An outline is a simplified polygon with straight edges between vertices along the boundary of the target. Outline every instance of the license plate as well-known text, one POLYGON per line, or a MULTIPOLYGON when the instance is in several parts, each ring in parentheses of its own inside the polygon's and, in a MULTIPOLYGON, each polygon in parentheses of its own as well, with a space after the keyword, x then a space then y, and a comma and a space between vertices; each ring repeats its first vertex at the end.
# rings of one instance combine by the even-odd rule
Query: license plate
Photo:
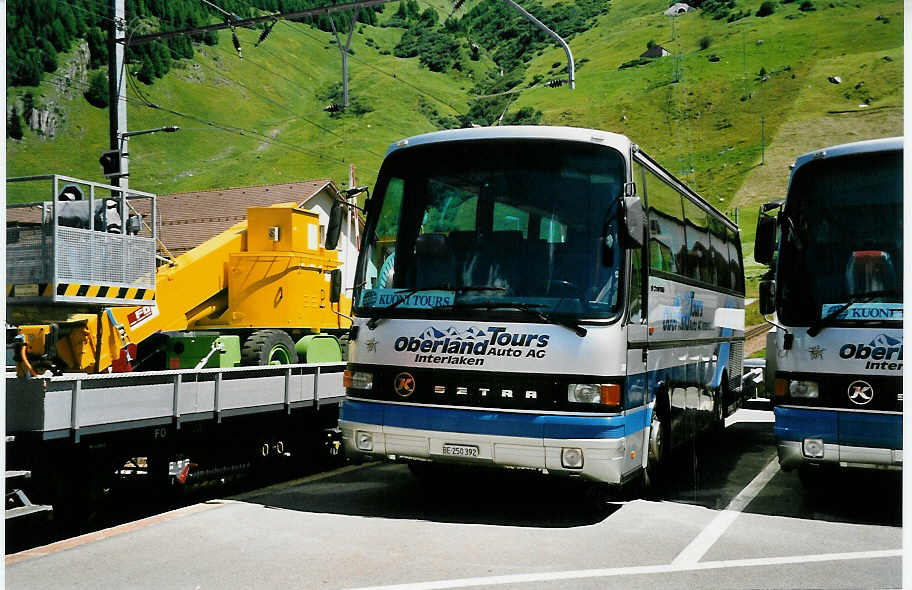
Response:
POLYGON ((466 445, 444 444, 442 447, 442 454, 447 456, 466 457, 479 457, 479 448, 476 446, 466 445))

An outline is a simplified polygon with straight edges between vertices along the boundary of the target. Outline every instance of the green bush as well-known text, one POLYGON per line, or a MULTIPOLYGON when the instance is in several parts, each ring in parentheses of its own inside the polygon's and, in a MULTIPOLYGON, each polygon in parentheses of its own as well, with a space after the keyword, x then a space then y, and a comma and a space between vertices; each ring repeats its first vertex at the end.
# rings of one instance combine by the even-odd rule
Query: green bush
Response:
POLYGON ((760 8, 756 11, 756 16, 760 17, 764 17, 774 14, 776 6, 774 2, 766 1, 761 4, 760 8))
POLYGON ((7 135, 9 138, 17 140, 22 139, 23 133, 21 120, 15 104, 12 108, 10 115, 7 121, 7 135))
POLYGON ((460 44, 454 36, 445 32, 443 28, 431 29, 420 26, 407 29, 394 49, 393 54, 398 57, 404 58, 419 57, 420 63, 432 71, 441 72, 451 69, 462 70, 460 44))
POLYGON ((623 69, 645 65, 649 64, 652 60, 648 58, 638 58, 633 60, 628 61, 621 64, 618 69, 623 69))
POLYGON ((708 48, 711 44, 712 42, 712 38, 708 36, 704 36, 700 38, 699 43, 700 50, 704 50, 708 48))
POLYGON ((104 72, 99 70, 90 77, 89 88, 85 91, 84 96, 90 104, 98 108, 105 108, 109 105, 109 101, 107 77, 104 72))

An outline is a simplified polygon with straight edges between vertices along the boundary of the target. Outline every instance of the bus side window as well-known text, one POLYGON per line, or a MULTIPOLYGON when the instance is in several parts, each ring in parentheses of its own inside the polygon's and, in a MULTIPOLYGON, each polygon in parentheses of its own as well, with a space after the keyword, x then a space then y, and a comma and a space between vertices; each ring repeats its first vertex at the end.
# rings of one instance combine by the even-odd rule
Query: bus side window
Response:
POLYGON ((714 267, 711 260, 708 221, 709 217, 706 211, 685 197, 683 201, 685 220, 686 246, 687 252, 684 272, 689 278, 710 284, 714 284, 714 267))
POLYGON ((744 293, 745 287, 743 261, 738 232, 727 228, 728 239, 729 261, 729 267, 732 279, 732 289, 739 293, 744 293))
POLYGON ((733 289, 729 264, 729 250, 727 236, 727 228, 722 222, 716 219, 710 219, 710 246, 711 262, 715 272, 716 286, 726 289, 733 289))
POLYGON ((683 263, 686 256, 685 234, 680 193, 651 172, 647 171, 646 180, 649 211, 649 245, 650 267, 656 270, 672 273, 682 273, 684 269, 683 263))

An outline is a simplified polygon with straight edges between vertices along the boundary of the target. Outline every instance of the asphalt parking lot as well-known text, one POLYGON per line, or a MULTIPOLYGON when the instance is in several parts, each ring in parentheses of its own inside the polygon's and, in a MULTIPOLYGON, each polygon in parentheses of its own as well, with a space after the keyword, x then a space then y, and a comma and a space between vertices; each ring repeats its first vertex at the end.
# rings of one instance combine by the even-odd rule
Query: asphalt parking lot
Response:
POLYGON ((418 480, 404 465, 377 463, 343 468, 218 501, 208 502, 7 557, 6 582, 9 588, 85 588, 112 587, 151 588, 305 588, 411 590, 446 588, 882 588, 902 586, 901 477, 894 473, 844 474, 809 492, 803 488, 796 474, 778 470, 769 411, 743 410, 730 419, 724 435, 677 451, 670 487, 644 499, 613 498, 607 503, 595 503, 588 487, 577 482, 518 472, 460 472, 442 480, 418 480))

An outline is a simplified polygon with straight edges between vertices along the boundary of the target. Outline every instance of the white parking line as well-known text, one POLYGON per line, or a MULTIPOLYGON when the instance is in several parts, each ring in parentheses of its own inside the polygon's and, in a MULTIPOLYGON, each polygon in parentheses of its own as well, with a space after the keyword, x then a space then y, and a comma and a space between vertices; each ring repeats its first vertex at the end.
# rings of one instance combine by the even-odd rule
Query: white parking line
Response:
POLYGON ((725 510, 721 511, 699 535, 672 561, 672 565, 680 565, 698 562, 712 546, 725 532, 752 500, 756 497, 779 470, 778 458, 773 458, 759 474, 733 499, 725 510))
POLYGON ((560 581, 577 579, 684 572, 741 567, 754 567, 865 559, 902 557, 902 549, 890 550, 763 558, 707 562, 676 565, 672 564, 666 565, 640 566, 556 572, 546 572, 470 578, 354 588, 348 590, 439 590, 485 586, 560 581))

